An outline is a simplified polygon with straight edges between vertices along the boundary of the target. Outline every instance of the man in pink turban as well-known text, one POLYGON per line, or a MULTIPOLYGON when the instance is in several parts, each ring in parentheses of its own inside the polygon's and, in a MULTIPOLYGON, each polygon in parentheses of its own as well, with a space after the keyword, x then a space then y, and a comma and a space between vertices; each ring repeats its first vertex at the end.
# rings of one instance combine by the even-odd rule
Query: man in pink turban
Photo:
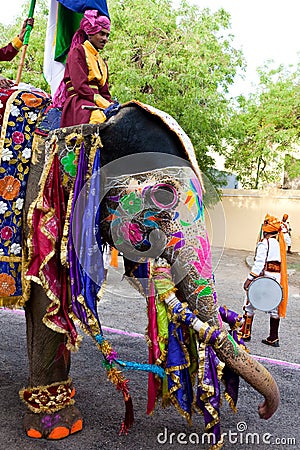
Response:
POLYGON ((103 49, 108 40, 110 32, 110 20, 105 16, 101 16, 97 10, 87 10, 84 15, 80 23, 80 27, 76 32, 73 38, 68 56, 63 80, 53 99, 53 106, 58 107, 62 106, 62 115, 60 127, 63 127, 86 123, 99 123, 103 122, 112 115, 117 113, 120 107, 118 103, 112 101, 108 85, 108 68, 106 63, 99 54, 99 50, 103 49), (82 109, 82 106, 97 107, 102 108, 96 110, 86 109, 82 109))

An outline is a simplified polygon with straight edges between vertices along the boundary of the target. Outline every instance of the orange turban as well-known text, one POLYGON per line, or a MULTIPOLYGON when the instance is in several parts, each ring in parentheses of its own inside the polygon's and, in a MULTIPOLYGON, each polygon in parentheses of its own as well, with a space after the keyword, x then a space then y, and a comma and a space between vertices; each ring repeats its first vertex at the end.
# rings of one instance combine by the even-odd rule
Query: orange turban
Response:
POLYGON ((281 221, 280 221, 275 217, 268 214, 267 214, 264 220, 264 222, 262 226, 262 230, 265 232, 270 233, 279 232, 281 229, 281 221))
POLYGON ((283 216, 283 220, 287 220, 288 218, 288 214, 284 214, 283 216))

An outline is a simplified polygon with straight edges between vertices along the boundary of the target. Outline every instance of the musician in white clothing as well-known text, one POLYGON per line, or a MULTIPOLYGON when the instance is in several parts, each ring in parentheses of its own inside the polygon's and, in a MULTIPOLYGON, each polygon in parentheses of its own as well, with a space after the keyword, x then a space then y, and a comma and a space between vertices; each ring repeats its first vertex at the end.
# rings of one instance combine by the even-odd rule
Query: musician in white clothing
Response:
MULTIPOLYGON (((267 215, 262 226, 263 238, 258 242, 255 254, 254 263, 248 276, 244 284, 245 291, 247 291, 252 281, 259 276, 264 275, 275 279, 282 286, 283 292, 283 299, 279 306, 269 311, 270 317, 270 333, 268 337, 262 340, 263 343, 274 347, 279 347, 279 339, 278 334, 280 317, 285 317, 287 300, 287 282, 286 259, 286 250, 285 243, 281 227, 281 223, 277 218, 267 215)), ((246 297, 244 308, 244 323, 241 330, 242 338, 246 341, 251 340, 251 332, 255 309, 246 297)))
POLYGON ((288 214, 284 214, 283 217, 281 225, 282 230, 286 244, 287 248, 287 252, 288 254, 292 254, 291 247, 292 243, 291 238, 291 228, 289 222, 287 221, 288 217, 288 214))

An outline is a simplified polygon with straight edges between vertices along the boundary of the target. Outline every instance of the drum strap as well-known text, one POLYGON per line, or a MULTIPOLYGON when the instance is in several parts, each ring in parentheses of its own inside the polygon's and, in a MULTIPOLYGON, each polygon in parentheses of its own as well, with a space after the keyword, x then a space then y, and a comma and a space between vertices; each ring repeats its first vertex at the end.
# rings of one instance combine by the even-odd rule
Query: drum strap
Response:
POLYGON ((268 263, 267 260, 269 252, 269 240, 267 237, 267 246, 268 244, 266 256, 265 263, 264 267, 260 275, 261 276, 265 275, 265 271, 268 270, 267 267, 268 263))
POLYGON ((278 261, 267 261, 268 256, 269 252, 269 238, 267 238, 268 247, 266 257, 264 268, 261 274, 259 275, 264 275, 266 271, 280 273, 281 269, 281 263, 278 261))

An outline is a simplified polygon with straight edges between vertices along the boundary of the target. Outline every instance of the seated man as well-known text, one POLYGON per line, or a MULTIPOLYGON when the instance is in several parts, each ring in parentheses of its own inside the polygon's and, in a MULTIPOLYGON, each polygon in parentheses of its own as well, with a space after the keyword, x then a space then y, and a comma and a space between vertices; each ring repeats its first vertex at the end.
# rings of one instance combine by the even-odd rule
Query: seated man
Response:
MULTIPOLYGON (((8 45, 0 49, 0 61, 11 61, 18 53, 23 44, 27 24, 33 27, 34 19, 32 18, 27 18, 23 23, 22 28, 20 34, 13 39, 8 45)), ((9 80, 5 78, 0 75, 0 88, 4 89, 8 89, 14 84, 13 81, 9 80)))
POLYGON ((99 50, 103 49, 108 40, 110 32, 110 20, 105 16, 101 16, 97 10, 87 10, 84 15, 80 23, 80 27, 74 35, 66 63, 66 67, 63 79, 53 99, 53 107, 62 107, 62 116, 60 126, 64 127, 87 123, 100 123, 105 121, 109 117, 117 112, 120 106, 117 102, 112 101, 108 86, 108 68, 106 62, 100 57, 99 50))

